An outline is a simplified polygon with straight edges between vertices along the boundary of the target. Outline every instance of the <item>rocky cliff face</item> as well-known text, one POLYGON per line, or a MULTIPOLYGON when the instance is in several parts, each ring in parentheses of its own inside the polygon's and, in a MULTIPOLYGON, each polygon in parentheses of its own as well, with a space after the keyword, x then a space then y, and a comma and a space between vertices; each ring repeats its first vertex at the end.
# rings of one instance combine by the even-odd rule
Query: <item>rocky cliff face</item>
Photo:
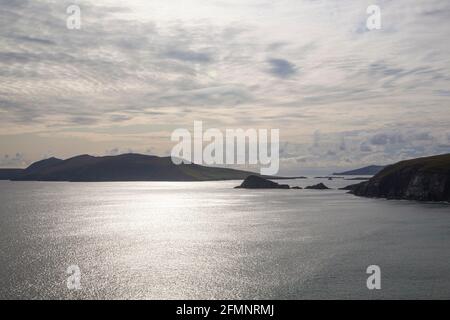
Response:
POLYGON ((368 181, 355 185, 350 188, 350 192, 358 196, 377 197, 392 199, 403 199, 425 201, 446 201, 450 202, 450 154, 444 155, 403 161, 388 167, 383 170, 368 181))

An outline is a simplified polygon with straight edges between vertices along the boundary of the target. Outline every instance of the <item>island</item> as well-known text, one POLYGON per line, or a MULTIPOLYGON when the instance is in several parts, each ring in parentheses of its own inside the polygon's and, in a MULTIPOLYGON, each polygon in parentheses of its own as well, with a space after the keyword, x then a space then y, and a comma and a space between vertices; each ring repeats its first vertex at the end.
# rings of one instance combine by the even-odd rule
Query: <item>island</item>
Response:
POLYGON ((239 188, 248 189, 290 189, 290 186, 285 184, 279 184, 275 182, 271 181, 260 176, 254 175, 249 175, 241 184, 241 185, 235 187, 235 189, 241 189, 239 188))
POLYGON ((320 183, 315 185, 305 187, 305 189, 322 190, 327 190, 331 188, 329 188, 325 185, 322 183, 320 183))
MULTIPOLYGON (((98 157, 89 155, 83 155, 77 156, 64 160, 56 158, 51 158, 39 161, 32 164, 26 169, 5 169, 0 172, 0 179, 4 180, 23 181, 57 181, 80 182, 103 182, 126 181, 208 181, 231 180, 241 180, 246 178, 251 175, 259 176, 257 173, 227 168, 215 167, 210 167, 194 164, 183 164, 177 165, 173 163, 171 157, 162 157, 130 153, 114 156, 102 156, 98 157)), ((288 179, 283 177, 269 177, 275 179, 288 179)))

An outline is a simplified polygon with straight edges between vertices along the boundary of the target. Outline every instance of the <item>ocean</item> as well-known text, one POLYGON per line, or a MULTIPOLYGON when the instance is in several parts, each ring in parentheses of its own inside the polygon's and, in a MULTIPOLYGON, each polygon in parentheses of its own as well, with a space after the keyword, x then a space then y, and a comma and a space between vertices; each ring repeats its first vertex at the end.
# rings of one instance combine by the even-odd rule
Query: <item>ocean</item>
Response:
MULTIPOLYGON (((102 183, 28 182, 0 181, 0 299, 7 299, 450 299, 450 204, 361 198, 339 190, 256 190, 232 189, 242 181, 210 182, 124 182, 102 183), (367 268, 372 265, 380 266, 381 289, 369 290, 366 284, 368 277, 367 268), (77 270, 77 287, 73 288, 73 270, 77 270)), ((307 179, 278 181, 287 184, 304 186, 322 182, 336 189, 359 181, 307 179)))

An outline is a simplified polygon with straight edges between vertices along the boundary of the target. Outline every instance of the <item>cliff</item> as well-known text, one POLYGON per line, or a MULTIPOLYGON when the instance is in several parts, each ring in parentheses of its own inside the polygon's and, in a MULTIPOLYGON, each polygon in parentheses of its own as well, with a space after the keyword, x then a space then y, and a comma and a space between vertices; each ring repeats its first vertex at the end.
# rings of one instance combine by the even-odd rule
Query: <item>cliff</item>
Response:
POLYGON ((402 199, 424 201, 445 201, 450 202, 450 154, 435 156, 402 161, 387 167, 373 177, 368 181, 347 187, 354 194, 358 196, 386 198, 389 199, 402 199))

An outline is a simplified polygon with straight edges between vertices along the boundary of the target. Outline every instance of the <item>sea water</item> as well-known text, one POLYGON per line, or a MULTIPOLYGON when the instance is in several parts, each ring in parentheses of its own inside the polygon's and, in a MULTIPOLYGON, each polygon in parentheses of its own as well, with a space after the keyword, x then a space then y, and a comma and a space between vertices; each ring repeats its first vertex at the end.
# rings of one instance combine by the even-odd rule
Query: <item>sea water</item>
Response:
MULTIPOLYGON (((256 190, 232 189, 242 181, 210 182, 125 182, 103 183, 29 182, 0 181, 0 298, 5 299, 242 299, 363 299, 450 298, 450 205, 441 203, 426 203, 360 198, 339 190, 256 190), (372 265, 380 266, 381 290, 368 290, 366 269, 372 265), (74 277, 80 282, 74 287, 74 277)), ((278 181, 287 184, 304 186, 322 182, 336 189, 356 181, 316 179, 278 181)))

